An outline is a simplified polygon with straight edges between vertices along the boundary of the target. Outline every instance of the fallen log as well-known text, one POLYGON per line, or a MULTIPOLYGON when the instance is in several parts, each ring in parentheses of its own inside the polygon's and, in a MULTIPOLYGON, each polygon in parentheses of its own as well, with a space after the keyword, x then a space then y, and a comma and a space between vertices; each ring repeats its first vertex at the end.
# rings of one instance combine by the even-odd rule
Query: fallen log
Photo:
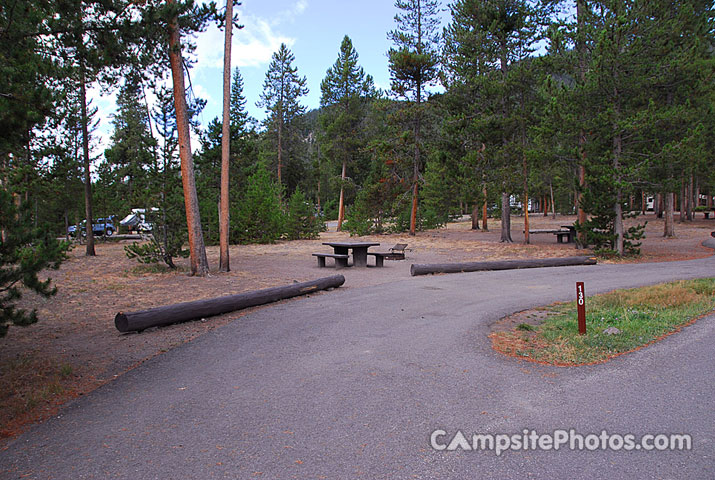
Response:
POLYGON ((583 256, 542 259, 512 260, 476 262, 459 263, 437 264, 412 264, 410 270, 411 276, 441 273, 456 273, 482 271, 549 267, 564 266, 595 265, 597 262, 596 258, 583 256))
POLYGON ((273 302, 330 288, 340 287, 346 279, 341 275, 334 275, 312 281, 248 292, 215 298, 200 300, 153 308, 135 312, 119 312, 115 317, 115 327, 121 332, 140 331, 151 327, 168 325, 185 321, 217 315, 241 309, 273 302))

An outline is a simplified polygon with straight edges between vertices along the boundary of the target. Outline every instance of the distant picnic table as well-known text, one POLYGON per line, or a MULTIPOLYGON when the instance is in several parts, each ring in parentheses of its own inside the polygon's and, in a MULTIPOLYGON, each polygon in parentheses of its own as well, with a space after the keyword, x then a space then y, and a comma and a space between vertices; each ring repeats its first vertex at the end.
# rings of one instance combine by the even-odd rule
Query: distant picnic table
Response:
POLYGON ((339 255, 347 255, 352 248, 353 254, 353 266, 360 267, 367 267, 367 263, 368 249, 372 246, 379 246, 381 243, 373 242, 323 242, 323 245, 331 246, 334 250, 334 254, 339 255))

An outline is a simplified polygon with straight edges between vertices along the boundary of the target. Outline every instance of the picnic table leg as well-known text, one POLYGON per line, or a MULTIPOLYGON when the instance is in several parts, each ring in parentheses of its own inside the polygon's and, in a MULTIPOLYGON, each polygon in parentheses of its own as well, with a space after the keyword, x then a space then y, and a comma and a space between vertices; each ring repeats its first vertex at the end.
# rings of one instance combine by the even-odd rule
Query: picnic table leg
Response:
POLYGON ((380 255, 376 255, 375 257, 376 263, 376 267, 383 267, 384 265, 384 257, 380 255))
POLYGON ((318 264, 319 268, 323 268, 326 267, 326 262, 325 257, 317 257, 318 261, 318 264))
POLYGON ((353 265, 357 267, 367 267, 367 254, 368 248, 359 248, 355 247, 357 248, 353 248, 353 265))
MULTIPOLYGON (((348 259, 342 259, 336 258, 335 260, 335 264, 336 268, 339 268, 348 267, 348 259)), ((344 247, 334 247, 334 253, 340 255, 347 255, 350 253, 349 252, 348 248, 344 247)))

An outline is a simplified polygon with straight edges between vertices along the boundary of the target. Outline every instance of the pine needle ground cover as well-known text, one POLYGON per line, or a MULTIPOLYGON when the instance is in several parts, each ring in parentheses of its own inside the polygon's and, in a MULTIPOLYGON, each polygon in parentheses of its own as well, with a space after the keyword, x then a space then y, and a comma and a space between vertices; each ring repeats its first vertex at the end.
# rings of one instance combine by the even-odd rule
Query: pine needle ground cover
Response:
POLYGON ((494 349, 505 354, 530 361, 560 366, 572 366, 604 362, 616 356, 633 351, 657 341, 692 323, 698 318, 715 312, 715 278, 676 282, 614 292, 587 298, 586 305, 587 335, 578 335, 576 302, 550 305, 542 322, 536 325, 521 323, 509 331, 496 331, 490 335, 494 349))

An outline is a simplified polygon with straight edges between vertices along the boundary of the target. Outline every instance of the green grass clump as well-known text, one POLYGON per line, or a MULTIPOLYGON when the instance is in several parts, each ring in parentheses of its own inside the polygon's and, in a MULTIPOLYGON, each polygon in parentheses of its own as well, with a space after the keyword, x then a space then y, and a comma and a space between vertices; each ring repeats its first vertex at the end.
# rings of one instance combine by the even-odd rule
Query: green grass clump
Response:
POLYGON ((509 354, 551 364, 579 364, 601 362, 615 355, 633 350, 648 344, 678 329, 697 317, 715 310, 715 278, 675 282, 627 290, 622 290, 587 298, 586 305, 586 316, 587 334, 579 336, 575 301, 555 308, 559 313, 550 316, 541 324, 528 331, 518 326, 514 332, 501 332, 494 335, 495 348, 509 354), (603 332, 610 327, 616 327, 620 332, 612 335, 603 332))

